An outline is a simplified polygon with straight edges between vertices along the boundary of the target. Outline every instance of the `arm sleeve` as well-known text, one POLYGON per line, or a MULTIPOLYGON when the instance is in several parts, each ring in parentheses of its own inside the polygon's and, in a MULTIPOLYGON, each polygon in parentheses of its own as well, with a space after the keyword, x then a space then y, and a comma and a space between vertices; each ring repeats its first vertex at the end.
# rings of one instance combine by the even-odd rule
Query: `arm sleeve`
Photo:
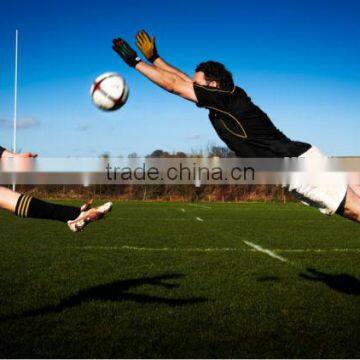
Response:
POLYGON ((3 153, 6 149, 0 146, 0 159, 2 157, 3 153))
POLYGON ((228 108, 231 98, 232 92, 220 90, 220 89, 209 87, 199 85, 194 83, 194 90, 197 100, 197 106, 205 108, 211 108, 219 110, 223 110, 228 108))

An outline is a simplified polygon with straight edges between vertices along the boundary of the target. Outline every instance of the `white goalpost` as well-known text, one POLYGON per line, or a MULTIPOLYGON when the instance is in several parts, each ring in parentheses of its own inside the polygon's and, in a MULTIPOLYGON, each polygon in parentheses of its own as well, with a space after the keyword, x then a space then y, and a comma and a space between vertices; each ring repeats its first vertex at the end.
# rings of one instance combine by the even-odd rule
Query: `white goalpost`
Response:
MULTIPOLYGON (((16 146, 17 126, 17 116, 18 84, 18 39, 19 31, 20 30, 16 29, 15 34, 15 58, 14 79, 14 103, 13 124, 13 143, 12 150, 15 154, 16 150, 16 146)), ((12 186, 12 188, 15 192, 16 186, 15 181, 12 186)))

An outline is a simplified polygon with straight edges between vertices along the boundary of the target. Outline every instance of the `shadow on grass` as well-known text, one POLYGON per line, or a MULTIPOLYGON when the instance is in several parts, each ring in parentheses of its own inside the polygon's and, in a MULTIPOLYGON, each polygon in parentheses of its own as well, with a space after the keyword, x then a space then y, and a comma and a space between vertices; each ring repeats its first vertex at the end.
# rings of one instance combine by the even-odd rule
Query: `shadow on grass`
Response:
POLYGON ((350 275, 346 274, 330 274, 324 273, 312 268, 308 268, 306 273, 301 273, 300 276, 304 279, 312 281, 322 282, 332 289, 336 291, 350 295, 360 295, 360 280, 350 275))
POLYGON ((280 281, 280 278, 276 276, 264 275, 266 276, 259 276, 255 279, 259 282, 276 282, 280 281))
POLYGON ((162 287, 168 289, 178 288, 180 284, 168 283, 162 281, 184 278, 183 274, 164 274, 164 275, 134 279, 116 281, 88 288, 80 291, 62 301, 57 305, 44 307, 25 311, 19 314, 15 314, 7 316, 0 317, 0 321, 15 320, 28 317, 59 313, 65 310, 90 301, 111 301, 115 302, 124 301, 132 301, 143 304, 164 304, 170 306, 181 306, 199 303, 207 301, 207 299, 202 297, 183 299, 139 294, 130 292, 130 290, 145 285, 150 285, 162 287))

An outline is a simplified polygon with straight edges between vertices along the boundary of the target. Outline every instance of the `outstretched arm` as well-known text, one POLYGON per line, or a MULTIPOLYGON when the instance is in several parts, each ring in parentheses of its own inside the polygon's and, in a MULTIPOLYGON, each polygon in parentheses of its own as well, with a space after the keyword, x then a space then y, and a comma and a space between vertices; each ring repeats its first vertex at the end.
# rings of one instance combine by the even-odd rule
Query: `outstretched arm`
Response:
POLYGON ((152 63, 157 67, 161 69, 175 74, 184 80, 192 83, 192 79, 190 77, 180 70, 171 65, 161 58, 157 50, 155 41, 155 37, 150 38, 149 34, 144 30, 142 30, 137 33, 136 38, 136 45, 146 58, 146 59, 152 63))
POLYGON ((162 69, 156 66, 147 64, 138 57, 136 52, 132 49, 128 43, 120 38, 118 38, 113 40, 113 48, 128 65, 134 68, 157 85, 170 92, 192 101, 197 102, 197 99, 194 90, 193 83, 184 79, 176 74, 162 69))
POLYGON ((193 102, 197 102, 192 81, 191 82, 184 79, 175 73, 169 72, 158 67, 147 64, 143 62, 139 62, 136 66, 136 70, 153 82, 157 85, 170 92, 180 96, 193 102))
POLYGON ((184 81, 191 82, 192 84, 193 80, 190 77, 180 70, 169 64, 164 60, 160 57, 158 57, 154 62, 153 64, 157 67, 159 68, 175 74, 182 78, 184 81))

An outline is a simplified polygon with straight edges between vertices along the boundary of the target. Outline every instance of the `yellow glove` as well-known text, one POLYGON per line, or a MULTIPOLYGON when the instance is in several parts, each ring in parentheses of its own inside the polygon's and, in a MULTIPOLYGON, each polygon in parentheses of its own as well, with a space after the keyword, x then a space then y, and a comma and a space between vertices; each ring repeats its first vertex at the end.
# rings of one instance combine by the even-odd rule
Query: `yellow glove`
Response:
POLYGON ((137 33, 136 38, 136 45, 146 58, 149 61, 153 63, 159 56, 159 55, 156 48, 155 41, 155 37, 150 38, 149 34, 144 30, 142 30, 137 33))

